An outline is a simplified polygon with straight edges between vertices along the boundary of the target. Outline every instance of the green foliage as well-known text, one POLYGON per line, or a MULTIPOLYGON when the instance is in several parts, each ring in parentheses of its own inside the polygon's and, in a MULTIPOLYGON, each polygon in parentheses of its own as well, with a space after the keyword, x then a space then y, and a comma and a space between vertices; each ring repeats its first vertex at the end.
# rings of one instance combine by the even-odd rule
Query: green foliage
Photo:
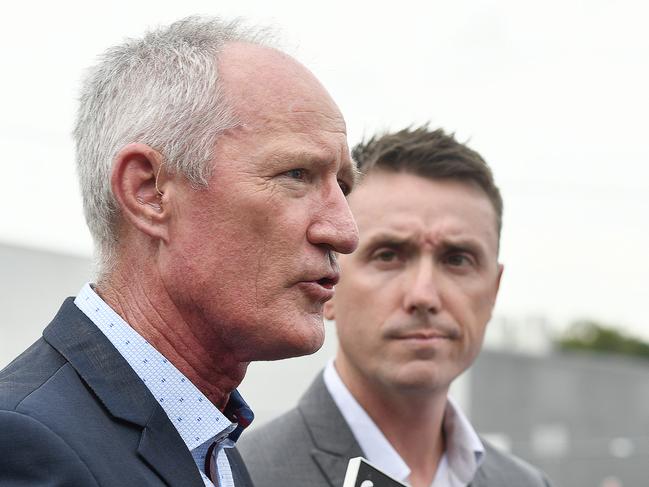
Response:
POLYGON ((582 320, 573 323, 566 332, 556 341, 559 348, 565 350, 581 350, 611 353, 644 358, 649 360, 649 343, 623 333, 612 327, 590 320, 582 320))

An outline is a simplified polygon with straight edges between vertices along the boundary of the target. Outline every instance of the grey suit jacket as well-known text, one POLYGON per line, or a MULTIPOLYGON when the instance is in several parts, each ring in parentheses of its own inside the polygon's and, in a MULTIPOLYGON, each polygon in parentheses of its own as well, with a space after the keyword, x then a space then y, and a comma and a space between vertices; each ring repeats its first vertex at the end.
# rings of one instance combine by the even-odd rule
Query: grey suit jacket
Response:
MULTIPOLYGON (((74 304, 72 298, 68 298, 38 341, 0 372, 0 485, 4 487, 19 486, 115 486, 139 486, 203 487, 204 485, 192 456, 164 411, 133 370, 105 336, 74 304)), ((227 450, 237 486, 251 487, 251 481, 237 451, 227 450)))
MULTIPOLYGON (((264 426, 250 432, 238 445, 256 487, 342 487, 348 461, 352 457, 365 456, 327 389, 320 373, 313 383, 300 400, 297 407, 264 426)), ((486 457, 470 486, 474 487, 546 487, 550 484, 541 473, 521 460, 501 452, 485 442, 486 457)))

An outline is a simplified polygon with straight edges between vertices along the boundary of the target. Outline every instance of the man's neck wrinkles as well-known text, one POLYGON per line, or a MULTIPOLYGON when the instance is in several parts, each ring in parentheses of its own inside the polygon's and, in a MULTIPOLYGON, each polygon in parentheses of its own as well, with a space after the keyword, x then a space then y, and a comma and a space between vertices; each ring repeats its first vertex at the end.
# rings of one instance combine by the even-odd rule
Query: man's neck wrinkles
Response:
POLYGON ((228 401, 230 392, 238 386, 245 374, 246 364, 233 363, 232 356, 222 350, 209 350, 197 335, 191 323, 185 319, 176 308, 164 289, 153 289, 145 278, 133 279, 132 276, 127 278, 120 272, 115 272, 97 286, 96 291, 105 302, 117 313, 138 333, 166 358, 204 394, 214 404, 222 410, 228 401))

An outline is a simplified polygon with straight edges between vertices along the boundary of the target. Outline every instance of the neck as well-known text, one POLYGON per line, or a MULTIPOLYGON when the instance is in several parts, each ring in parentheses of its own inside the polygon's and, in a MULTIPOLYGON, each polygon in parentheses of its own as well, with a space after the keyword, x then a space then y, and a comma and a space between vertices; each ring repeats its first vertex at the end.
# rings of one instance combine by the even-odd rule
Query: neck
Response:
POLYGON ((364 409, 411 470, 409 481, 412 487, 429 487, 432 483, 440 460, 445 450, 445 440, 443 432, 443 421, 447 399, 447 388, 437 391, 431 391, 392 389, 377 383, 370 384, 366 382, 362 384, 341 372, 341 378, 352 394, 364 409))
POLYGON ((233 354, 222 348, 215 337, 216 333, 211 333, 211 339, 206 340, 204 336, 208 324, 197 322, 195 315, 187 316, 182 313, 165 290, 159 279, 151 278, 129 266, 127 273, 118 265, 116 269, 97 284, 95 290, 104 301, 197 387, 218 409, 223 410, 231 393, 243 379, 248 363, 237 361, 233 354))

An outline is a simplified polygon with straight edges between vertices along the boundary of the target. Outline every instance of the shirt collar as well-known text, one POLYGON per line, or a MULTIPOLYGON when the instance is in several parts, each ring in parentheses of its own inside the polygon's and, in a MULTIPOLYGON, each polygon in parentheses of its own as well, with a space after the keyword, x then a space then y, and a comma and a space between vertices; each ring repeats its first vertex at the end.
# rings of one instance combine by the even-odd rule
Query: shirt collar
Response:
MULTIPOLYGON (((330 360, 325 368, 324 375, 325 384, 335 402, 358 442, 367 459, 392 477, 405 481, 410 476, 410 469, 373 421, 345 386, 335 368, 333 360, 330 360)), ((477 434, 464 414, 452 399, 448 398, 442 425, 446 439, 446 450, 440 464, 443 468, 438 468, 438 475, 447 472, 455 477, 465 485, 469 483, 484 460, 485 449, 477 434)), ((433 484, 437 484, 436 478, 433 484)))
POLYGON ((223 413, 207 399, 205 395, 167 359, 152 346, 97 295, 90 285, 86 283, 79 293, 74 302, 81 311, 103 332, 140 378, 144 384, 158 401, 190 451, 225 434, 231 441, 236 441, 244 428, 250 424, 254 415, 237 390, 233 391, 223 413))
POLYGON ((443 428, 446 440, 446 453, 448 465, 451 473, 464 484, 468 484, 472 480, 480 466, 484 462, 485 449, 477 433, 459 406, 452 398, 448 396, 443 422, 443 428))
POLYGON ((236 442, 244 429, 248 427, 254 419, 254 414, 252 410, 242 397, 238 390, 234 390, 230 395, 229 400, 224 409, 224 415, 236 423, 236 427, 228 436, 229 439, 236 442))
POLYGON ((338 408, 348 424, 367 460, 374 464, 387 474, 397 479, 404 480, 409 476, 410 472, 409 468, 373 421, 353 396, 342 381, 334 366, 333 360, 329 360, 323 375, 325 384, 338 408))

